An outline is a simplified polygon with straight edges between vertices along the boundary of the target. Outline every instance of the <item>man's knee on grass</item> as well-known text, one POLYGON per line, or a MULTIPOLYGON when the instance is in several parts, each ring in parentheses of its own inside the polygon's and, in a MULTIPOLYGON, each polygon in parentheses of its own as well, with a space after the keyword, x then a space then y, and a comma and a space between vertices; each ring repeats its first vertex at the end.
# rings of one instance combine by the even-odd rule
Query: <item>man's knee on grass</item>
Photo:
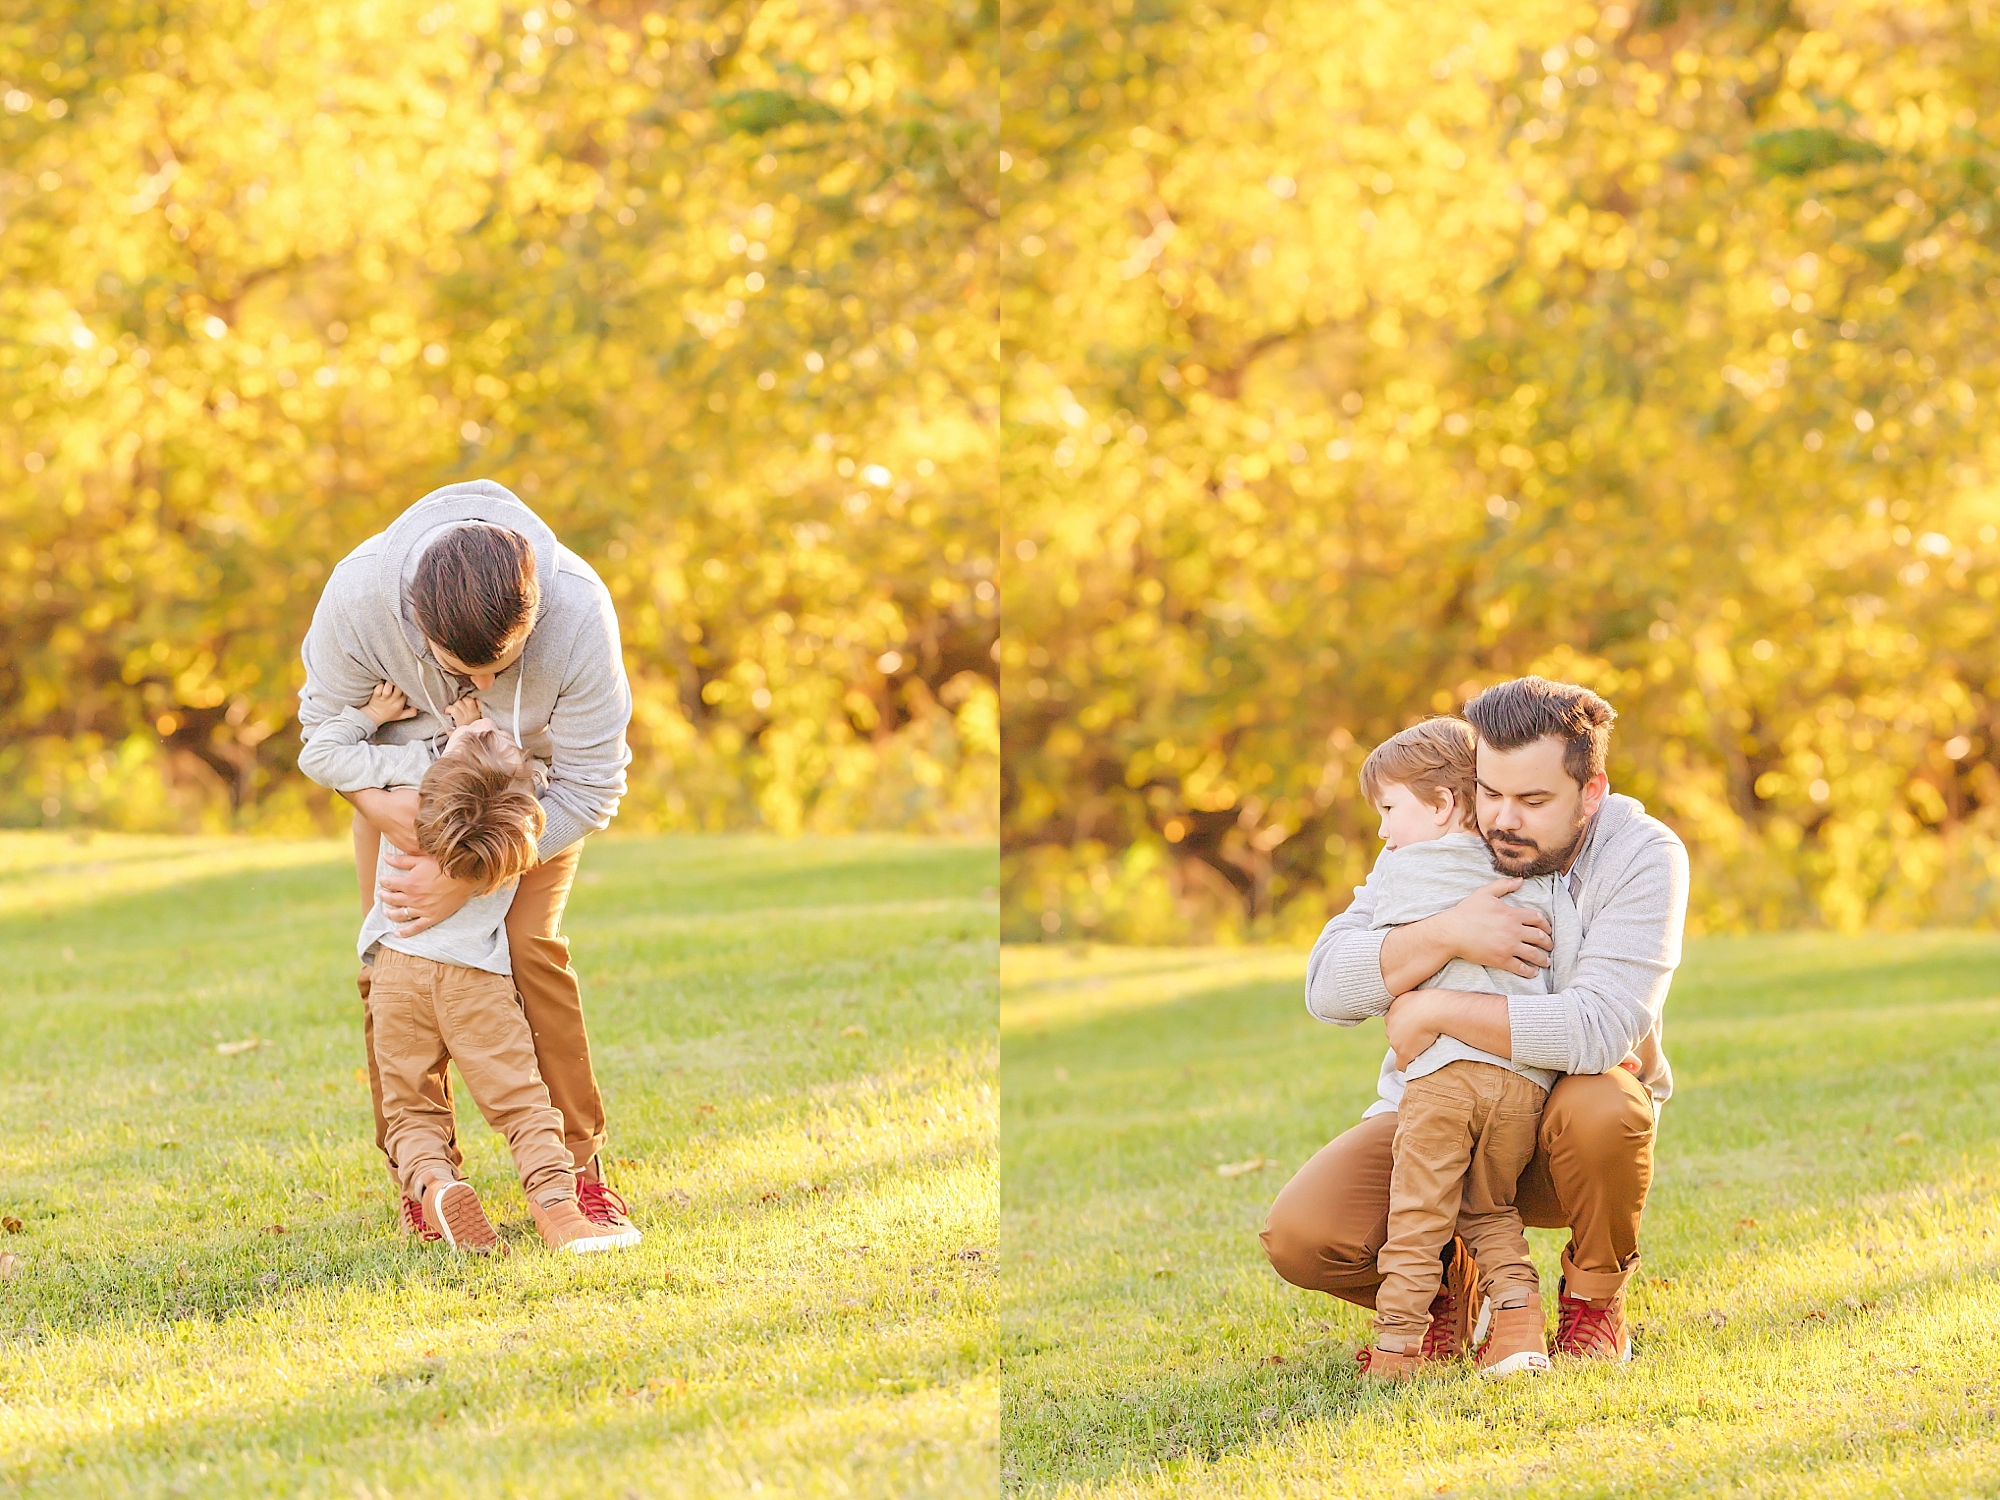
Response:
POLYGON ((1376 1250, 1364 1244, 1329 1244, 1323 1223, 1291 1206, 1282 1193, 1271 1209, 1259 1239, 1273 1268, 1287 1282, 1306 1289, 1324 1290, 1336 1285, 1373 1284, 1377 1279, 1376 1250))

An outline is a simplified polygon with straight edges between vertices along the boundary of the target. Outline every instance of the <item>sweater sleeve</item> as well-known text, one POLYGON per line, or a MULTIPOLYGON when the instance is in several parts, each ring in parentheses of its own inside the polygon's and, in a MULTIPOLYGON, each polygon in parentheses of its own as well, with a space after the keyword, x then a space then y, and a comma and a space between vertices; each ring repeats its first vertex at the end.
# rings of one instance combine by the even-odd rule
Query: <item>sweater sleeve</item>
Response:
POLYGON ((1380 949, 1389 929, 1371 930, 1374 911, 1373 870, 1367 882, 1356 888, 1353 903, 1325 925, 1309 956, 1305 1003, 1310 1014, 1323 1021, 1348 1026, 1386 1014, 1394 997, 1383 982, 1380 949))
POLYGON ((360 708, 348 706, 318 724, 303 746, 298 762, 300 770, 318 785, 343 793, 372 788, 419 785, 432 759, 428 745, 421 741, 400 745, 381 745, 370 742, 377 726, 360 708))
POLYGON ((1508 998, 1513 1060, 1527 1065, 1578 1074, 1600 1074, 1614 1068, 1655 1027, 1681 954, 1682 933, 1689 888, 1689 869, 1685 848, 1664 830, 1633 856, 1582 937, 1571 984, 1554 994, 1517 994, 1508 998))
POLYGON ((302 736, 310 741, 319 727, 366 699, 382 679, 365 660, 352 636, 351 622, 340 597, 342 583, 348 575, 337 569, 321 596, 301 650, 306 679, 299 693, 299 720, 302 736))
POLYGON ((610 596, 599 587, 599 608, 573 641, 569 662, 550 718, 551 752, 548 786, 541 797, 547 824, 539 846, 545 860, 584 836, 607 826, 626 789, 625 769, 631 759, 624 736, 631 715, 631 698, 624 671, 618 627, 610 596))

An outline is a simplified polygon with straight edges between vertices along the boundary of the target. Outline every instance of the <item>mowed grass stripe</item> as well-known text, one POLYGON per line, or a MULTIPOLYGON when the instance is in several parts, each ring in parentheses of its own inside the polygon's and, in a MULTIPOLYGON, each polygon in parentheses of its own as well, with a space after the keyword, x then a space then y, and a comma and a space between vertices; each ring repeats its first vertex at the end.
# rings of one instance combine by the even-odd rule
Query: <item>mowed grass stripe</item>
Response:
MULTIPOLYGON (((339 844, 274 869, 263 845, 196 843, 200 876, 178 889, 153 885, 156 866, 191 854, 102 862, 89 893, 0 917, 9 968, 25 976, 0 1039, 0 1176, 21 1269, 0 1285, 0 1485, 29 1495, 430 1495, 989 1494, 996 1483, 992 1270, 997 1231, 994 858, 989 848, 938 840, 598 839, 588 849, 569 918, 612 1125, 613 1180, 633 1198, 647 1243, 623 1255, 557 1259, 539 1250, 502 1143, 459 1097, 467 1166, 517 1253, 494 1263, 459 1260, 395 1236, 392 1192, 371 1144, 350 944, 358 900, 339 844), (215 1045, 254 1037, 269 1043, 228 1057, 215 1045)), ((65 838, 0 837, 0 863, 89 864, 65 838)))
MULTIPOLYGON (((1992 1494, 2000 1384, 1989 1350, 2000 1299, 2000 1142, 2000 940, 1984 934, 1921 934, 1911 938, 1805 935, 1692 942, 1667 1014, 1678 1091, 1664 1114, 1641 1273, 1630 1295, 1641 1358, 1630 1370, 1567 1367, 1535 1383, 1495 1386, 1455 1373, 1392 1392, 1362 1389, 1351 1362, 1368 1314, 1277 1281, 1254 1235, 1285 1176, 1366 1106, 1384 1046, 1378 1024, 1346 1030, 1315 1024, 1302 1010, 1303 952, 1129 953, 1054 947, 1004 951, 1004 1477, 1009 1492, 1041 1496, 1882 1495, 1992 1494), (1207 975, 1207 982, 1133 1005, 1132 983, 1207 975), (1062 1008, 1034 1015, 1023 1001, 1052 995, 1062 1008)), ((1530 1232, 1549 1299, 1563 1234, 1530 1232)))

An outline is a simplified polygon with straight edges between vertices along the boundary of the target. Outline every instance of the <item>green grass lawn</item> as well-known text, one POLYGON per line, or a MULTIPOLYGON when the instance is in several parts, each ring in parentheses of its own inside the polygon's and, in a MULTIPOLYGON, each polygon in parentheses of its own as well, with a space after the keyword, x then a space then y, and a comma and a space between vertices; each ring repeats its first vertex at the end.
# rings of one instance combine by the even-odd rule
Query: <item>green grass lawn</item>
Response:
MULTIPOLYGON (((1348 1030, 1315 1023, 1302 1009, 1302 953, 1010 948, 1002 956, 1004 1076, 1003 1478, 1011 1493, 1070 1496, 2000 1495, 2000 1215, 2000 936, 1714 938, 1691 944, 1666 1014, 1678 1090, 1663 1115, 1640 1274, 1630 1295, 1638 1358, 1626 1369, 1565 1364, 1539 1380, 1487 1384, 1464 1372, 1428 1376, 1409 1388, 1363 1389, 1351 1357, 1368 1332, 1365 1311, 1280 1283, 1254 1237, 1269 1201, 1295 1166, 1362 1112, 1384 1047, 1379 1024, 1348 1030)), ((1530 1232, 1550 1307, 1562 1234, 1530 1232)))
POLYGON ((351 940, 359 918, 345 845, 0 834, 0 1209, 21 1228, 1 1233, 0 1492, 33 1496, 433 1496, 988 1495, 997 1487, 997 1367, 992 1318, 997 1232, 996 860, 989 845, 901 839, 598 838, 586 852, 568 920, 611 1123, 612 1171, 647 1239, 624 1254, 557 1258, 539 1247, 503 1145, 459 1094, 467 1164, 515 1253, 487 1262, 412 1243, 392 1230, 395 1195, 372 1145, 351 940))

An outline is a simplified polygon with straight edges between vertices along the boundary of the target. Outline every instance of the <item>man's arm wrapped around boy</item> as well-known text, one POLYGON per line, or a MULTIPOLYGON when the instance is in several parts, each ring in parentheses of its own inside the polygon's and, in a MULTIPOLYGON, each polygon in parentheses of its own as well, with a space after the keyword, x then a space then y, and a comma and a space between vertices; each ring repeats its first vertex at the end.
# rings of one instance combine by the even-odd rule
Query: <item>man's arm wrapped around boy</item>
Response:
POLYGON ((1681 954, 1682 930, 1689 890, 1689 868, 1684 846, 1665 826, 1655 824, 1653 833, 1617 871, 1593 874, 1593 883, 1608 877, 1610 882, 1581 943, 1571 982, 1553 994, 1512 994, 1508 1004, 1513 1060, 1527 1065, 1576 1074, 1599 1074, 1615 1068, 1653 1032, 1681 954))
POLYGON ((1381 860, 1365 882, 1356 888, 1352 904, 1326 924, 1309 955, 1305 1005, 1312 1016, 1336 1025, 1351 1026, 1386 1014, 1394 998, 1382 980, 1381 949, 1388 930, 1374 930, 1375 883, 1381 860))
POLYGON ((373 744, 372 738, 378 726, 370 716, 357 707, 349 706, 318 724, 302 747, 298 763, 300 771, 317 784, 339 793, 420 784, 432 758, 429 746, 421 740, 402 745, 373 744))

